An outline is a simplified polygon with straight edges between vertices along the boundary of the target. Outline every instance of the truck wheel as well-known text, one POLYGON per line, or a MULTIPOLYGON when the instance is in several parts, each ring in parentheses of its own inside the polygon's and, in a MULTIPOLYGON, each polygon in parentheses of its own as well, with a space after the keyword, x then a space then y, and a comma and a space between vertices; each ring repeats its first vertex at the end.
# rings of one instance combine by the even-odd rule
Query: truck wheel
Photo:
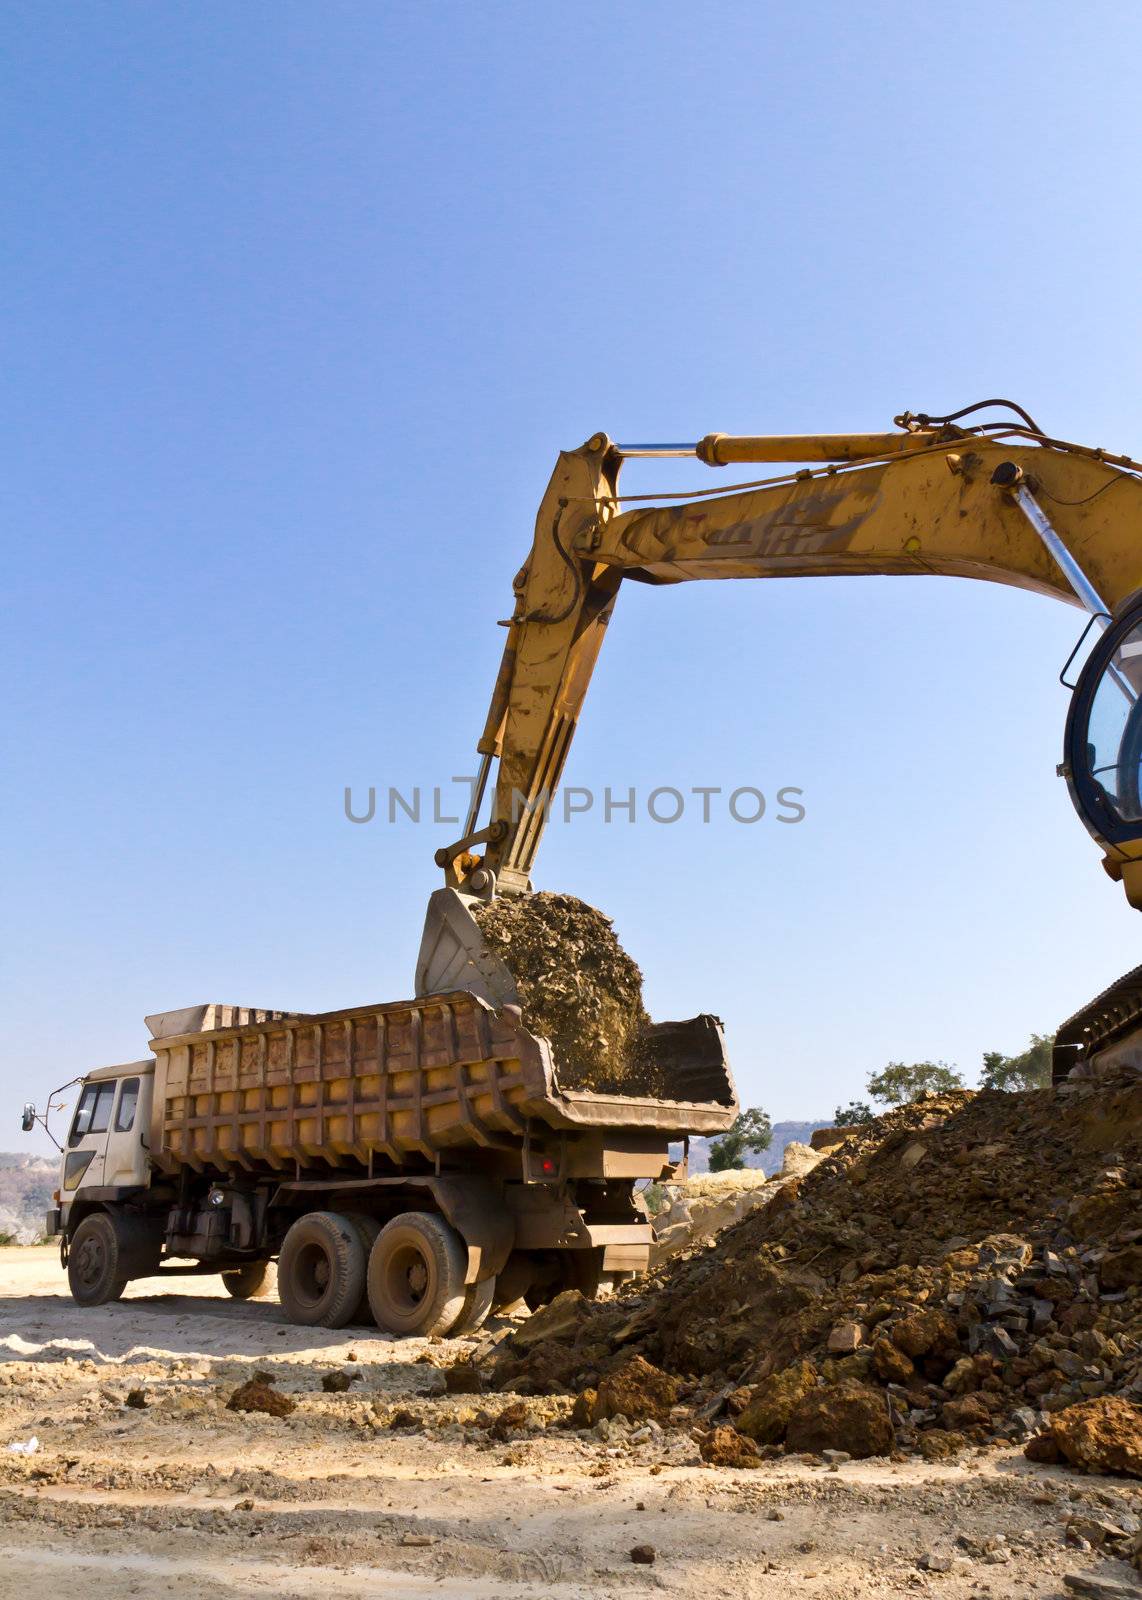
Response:
POLYGON ((297 1219, 287 1232, 279 1255, 277 1276, 279 1299, 289 1321, 295 1324, 336 1328, 349 1324, 360 1302, 366 1273, 365 1253, 359 1234, 347 1218, 332 1212, 311 1212, 297 1219))
MULTIPOLYGON (((359 1213, 346 1213, 345 1218, 354 1228, 359 1236, 367 1263, 381 1230, 380 1220, 368 1215, 359 1213)), ((363 1285, 360 1301, 349 1321, 354 1325, 370 1325, 373 1321, 366 1281, 363 1285)))
POLYGON ((94 1306, 120 1299, 128 1280, 123 1261, 124 1241, 116 1220, 106 1213, 94 1213, 81 1221, 70 1242, 67 1268, 70 1291, 75 1301, 82 1306, 94 1306))
POLYGON ((263 1299, 268 1298, 275 1288, 276 1274, 271 1262, 254 1262, 222 1273, 222 1282, 230 1296, 238 1300, 263 1299))
POLYGON ((491 1310, 496 1288, 496 1278, 492 1278, 473 1285, 469 1285, 465 1294, 464 1305, 459 1318, 450 1331, 450 1337, 457 1337, 473 1334, 478 1331, 486 1320, 491 1310))
POLYGON ((465 1307, 466 1250, 458 1234, 438 1216, 424 1211, 399 1214, 383 1228, 370 1255, 368 1267, 368 1298, 377 1326, 393 1334, 425 1336, 450 1332, 465 1307))

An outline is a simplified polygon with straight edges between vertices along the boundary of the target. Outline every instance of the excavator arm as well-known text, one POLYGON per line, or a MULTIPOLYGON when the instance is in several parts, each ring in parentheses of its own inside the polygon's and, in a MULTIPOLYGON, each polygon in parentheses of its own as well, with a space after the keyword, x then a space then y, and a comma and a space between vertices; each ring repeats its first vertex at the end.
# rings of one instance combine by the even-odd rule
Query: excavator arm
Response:
MULTIPOLYGON (((1030 426, 925 427, 906 417, 901 432, 877 435, 734 438, 713 434, 694 446, 618 448, 602 433, 560 457, 537 518, 532 550, 514 582, 515 602, 497 682, 479 745, 481 775, 464 838, 436 855, 451 888, 481 896, 528 891, 533 863, 622 579, 658 584, 707 579, 877 574, 958 576, 1011 584, 1084 605, 1103 627, 1142 582, 1142 468, 1128 458, 1049 439, 1030 426), (619 495, 619 469, 628 453, 696 456, 714 466, 742 462, 823 462, 736 488, 656 497, 653 505, 619 495), (475 827, 492 760, 498 760, 490 825, 475 827)), ((1104 847, 1112 876, 1124 875, 1132 900, 1142 894, 1142 838, 1110 840, 1083 814, 1104 847)), ((1120 662, 1109 665, 1123 693, 1136 699, 1120 662)))

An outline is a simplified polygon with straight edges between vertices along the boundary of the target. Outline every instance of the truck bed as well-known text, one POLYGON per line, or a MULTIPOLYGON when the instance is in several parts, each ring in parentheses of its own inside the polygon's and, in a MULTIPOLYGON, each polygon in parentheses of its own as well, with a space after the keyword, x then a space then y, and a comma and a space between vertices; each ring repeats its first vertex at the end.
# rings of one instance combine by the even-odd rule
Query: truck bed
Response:
MULTIPOLYGON (((525 1029, 517 1007, 495 1008, 463 989, 413 1000, 312 1015, 231 1013, 256 1020, 155 1037, 156 1068, 151 1133, 151 1160, 172 1175, 184 1164, 200 1171, 267 1168, 290 1173, 316 1165, 372 1167, 376 1157, 399 1167, 415 1162, 435 1163, 447 1151, 515 1149, 545 1129, 573 1140, 619 1129, 676 1138, 725 1131, 738 1109, 720 1022, 709 1015, 650 1029, 650 1049, 679 1091, 677 1100, 562 1089, 548 1043, 525 1029)), ((228 1015, 219 1007, 200 1014, 210 1022, 228 1015)))

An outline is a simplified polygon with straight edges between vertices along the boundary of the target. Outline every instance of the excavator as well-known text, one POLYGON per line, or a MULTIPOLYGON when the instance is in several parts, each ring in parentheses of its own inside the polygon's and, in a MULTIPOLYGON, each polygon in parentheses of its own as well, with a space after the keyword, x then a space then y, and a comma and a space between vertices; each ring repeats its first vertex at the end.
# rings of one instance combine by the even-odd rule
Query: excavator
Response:
MULTIPOLYGON (((1142 463, 1047 436, 1025 410, 997 400, 944 416, 902 414, 893 432, 845 436, 741 437, 712 434, 691 445, 617 445, 601 433, 560 457, 538 514, 532 548, 515 581, 512 618, 478 750, 479 770, 462 836, 436 853, 446 881, 430 896, 412 1000, 311 1015, 203 1005, 149 1016, 149 1056, 85 1074, 61 1159, 60 1188, 46 1220, 80 1305, 115 1300, 130 1279, 188 1272, 216 1273, 239 1299, 261 1295, 274 1259, 280 1299, 292 1322, 335 1327, 367 1315, 393 1333, 445 1334, 476 1329, 492 1308, 525 1294, 534 1305, 571 1284, 590 1293, 648 1265, 651 1235, 634 1183, 679 1171, 671 1145, 731 1127, 739 1106, 716 1017, 648 1026, 641 1038, 669 1094, 630 1081, 613 1093, 575 1082, 541 1024, 533 1034, 516 977, 483 933, 496 897, 529 896, 532 868, 604 636, 624 580, 656 585, 703 579, 860 574, 946 574, 1018 585, 1075 603, 1087 613, 1060 766, 1077 810, 1132 905, 1142 907, 1142 463), (737 464, 781 469, 741 484, 645 497, 620 491, 620 468, 628 457, 692 458, 718 469, 737 464), (495 762, 489 821, 480 823, 495 762)), ((1055 1037, 1056 1076, 1142 1066, 1142 967, 1068 1020, 1055 1037)), ((48 1121, 27 1104, 23 1129, 48 1121)))
MULTIPOLYGON (((712 433, 693 443, 621 445, 600 432, 560 456, 538 513, 531 551, 514 581, 514 605, 488 713, 477 747, 479 767, 463 835, 435 855, 446 882, 430 898, 416 974, 418 996, 465 988, 500 1006, 517 1000, 511 975, 486 946, 472 911, 495 897, 530 893, 532 868, 605 634, 624 580, 659 586, 695 580, 856 575, 948 575, 1008 584, 1054 596, 1085 611, 1087 624, 1061 677, 1072 692, 1059 768, 1079 816, 1102 852, 1102 864, 1136 909, 1142 909, 1142 465, 1128 456, 1051 437, 1021 406, 997 398, 941 416, 904 412, 889 432, 845 435, 732 436, 712 433), (738 466, 770 471, 749 481, 670 494, 623 495, 619 481, 623 462, 633 458, 696 460, 715 470, 738 466), (497 763, 489 821, 479 824, 493 763, 497 763), (1090 647, 1073 685, 1066 671, 1090 647)), ((1142 966, 1119 980, 1059 1028, 1054 1051, 1055 1079, 1121 1060, 1142 1065, 1142 966)))

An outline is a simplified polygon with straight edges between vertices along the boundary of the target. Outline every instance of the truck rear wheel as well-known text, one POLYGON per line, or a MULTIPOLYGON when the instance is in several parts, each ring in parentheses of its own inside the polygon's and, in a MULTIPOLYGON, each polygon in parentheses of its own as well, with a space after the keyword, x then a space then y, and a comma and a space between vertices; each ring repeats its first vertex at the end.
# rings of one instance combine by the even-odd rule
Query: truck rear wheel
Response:
POLYGON ((455 1337, 473 1334, 480 1329, 491 1311, 496 1288, 496 1279, 492 1278, 467 1287, 465 1295, 464 1305, 459 1318, 450 1331, 450 1336, 455 1337))
POLYGON ((398 1335, 445 1335, 453 1329, 465 1307, 466 1249, 458 1234, 439 1216, 426 1212, 406 1212, 392 1219, 382 1230, 371 1252, 368 1267, 368 1301, 379 1328, 398 1335))
POLYGON ((333 1212, 311 1212, 297 1219, 287 1232, 279 1257, 277 1274, 279 1299, 289 1321, 306 1326, 343 1327, 350 1322, 360 1303, 365 1280, 366 1257, 359 1233, 348 1218, 333 1212))
MULTIPOLYGON (((381 1229, 380 1220, 366 1214, 358 1213, 346 1213, 345 1218, 354 1228, 360 1238, 366 1262, 366 1266, 381 1229)), ((363 1283, 361 1297, 350 1321, 353 1325, 370 1325, 373 1320, 368 1294, 367 1275, 366 1270, 366 1279, 363 1283)))
POLYGON ((271 1262, 255 1262, 221 1273, 223 1284, 230 1296, 238 1300, 265 1299, 271 1294, 275 1285, 275 1272, 271 1262))
POLYGON ((81 1221, 69 1243, 67 1269, 70 1291, 75 1301, 82 1306, 95 1306, 120 1299, 128 1280, 124 1259, 126 1243, 119 1220, 106 1213, 93 1213, 81 1221))

